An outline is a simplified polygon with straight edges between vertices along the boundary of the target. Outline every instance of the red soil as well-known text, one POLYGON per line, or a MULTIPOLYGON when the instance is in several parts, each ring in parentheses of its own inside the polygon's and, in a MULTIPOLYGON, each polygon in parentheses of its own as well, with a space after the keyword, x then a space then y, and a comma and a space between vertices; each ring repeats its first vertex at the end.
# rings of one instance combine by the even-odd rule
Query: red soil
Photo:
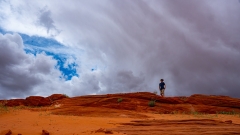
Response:
POLYGON ((32 96, 25 99, 0 100, 0 104, 2 104, 0 111, 0 135, 5 134, 10 129, 13 134, 34 135, 41 134, 43 129, 51 134, 60 135, 64 134, 68 135, 99 134, 127 134, 131 135, 136 134, 140 135, 151 134, 234 134, 240 134, 240 99, 222 96, 193 95, 189 97, 167 97, 163 98, 152 93, 144 92, 140 92, 136 93, 113 94, 103 95, 91 95, 68 98, 62 94, 57 94, 47 97, 32 96), (148 104, 150 100, 155 100, 155 106, 150 108, 148 104), (8 106, 8 111, 4 111, 4 106, 8 106), (120 103, 119 99, 123 99, 120 103), (32 106, 38 106, 37 108, 32 106))

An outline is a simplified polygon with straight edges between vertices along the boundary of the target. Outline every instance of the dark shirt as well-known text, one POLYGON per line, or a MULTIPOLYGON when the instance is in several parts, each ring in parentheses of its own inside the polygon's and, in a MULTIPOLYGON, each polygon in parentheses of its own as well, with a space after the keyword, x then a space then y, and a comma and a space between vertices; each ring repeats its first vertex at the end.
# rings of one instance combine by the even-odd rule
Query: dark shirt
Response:
POLYGON ((160 85, 159 86, 160 90, 165 89, 165 87, 164 89, 165 84, 166 83, 162 82, 158 84, 160 85))

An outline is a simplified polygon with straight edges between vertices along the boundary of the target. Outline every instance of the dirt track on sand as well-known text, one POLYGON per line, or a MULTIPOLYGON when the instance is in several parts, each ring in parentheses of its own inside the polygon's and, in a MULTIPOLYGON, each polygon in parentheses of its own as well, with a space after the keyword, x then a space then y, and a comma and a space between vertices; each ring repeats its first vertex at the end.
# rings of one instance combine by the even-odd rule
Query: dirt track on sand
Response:
POLYGON ((20 134, 25 135, 41 135, 43 130, 47 131, 52 135, 89 135, 94 134, 98 135, 104 134, 127 135, 144 135, 175 134, 181 135, 182 134, 206 134, 210 135, 233 134, 240 134, 240 117, 237 115, 220 115, 210 114, 206 115, 200 114, 164 114, 142 113, 137 113, 140 118, 132 116, 137 112, 126 112, 116 111, 113 116, 108 114, 97 117, 97 112, 88 116, 81 116, 59 115, 52 114, 49 108, 44 107, 39 109, 22 109, 8 108, 8 111, 0 113, 0 135, 10 129, 12 131, 12 135, 16 135, 20 134))

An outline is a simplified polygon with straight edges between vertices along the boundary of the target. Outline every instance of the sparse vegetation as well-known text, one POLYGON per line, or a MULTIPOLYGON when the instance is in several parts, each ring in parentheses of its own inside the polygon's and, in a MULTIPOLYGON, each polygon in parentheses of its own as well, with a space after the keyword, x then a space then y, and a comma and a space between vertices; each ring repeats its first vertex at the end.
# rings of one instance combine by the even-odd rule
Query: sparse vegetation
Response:
POLYGON ((179 112, 177 111, 172 111, 171 114, 179 114, 179 112))
POLYGON ((157 95, 157 91, 152 92, 156 95, 157 95))
POLYGON ((66 94, 61 94, 63 95, 67 98, 68 98, 70 97, 66 94))
POLYGON ((236 112, 233 110, 229 112, 224 111, 216 112, 216 114, 220 114, 231 115, 235 115, 239 114, 240 116, 240 113, 236 112))
POLYGON ((192 116, 203 118, 201 117, 207 118, 211 118, 218 117, 220 115, 232 115, 240 117, 240 113, 235 111, 236 110, 234 110, 230 111, 226 112, 228 111, 222 111, 216 112, 215 116, 214 114, 210 114, 203 112, 194 111, 189 113, 186 113, 185 111, 183 112, 173 111, 169 114, 181 114, 186 115, 184 114, 189 115, 194 115, 192 116))
POLYGON ((180 100, 185 101, 187 100, 187 97, 179 97, 180 100))
POLYGON ((191 114, 196 116, 197 115, 205 115, 205 113, 200 113, 202 112, 193 111, 195 112, 191 112, 191 114))
POLYGON ((6 106, 2 103, 0 103, 0 114, 3 113, 5 113, 9 111, 8 107, 6 106))
POLYGON ((119 103, 123 101, 123 99, 122 98, 118 98, 117 102, 119 103))
POLYGON ((50 116, 51 114, 51 112, 44 110, 46 111, 41 111, 39 114, 39 116, 50 116))
POLYGON ((155 102, 155 100, 151 100, 151 102, 150 100, 148 104, 150 107, 154 107, 155 105, 156 100, 155 102))

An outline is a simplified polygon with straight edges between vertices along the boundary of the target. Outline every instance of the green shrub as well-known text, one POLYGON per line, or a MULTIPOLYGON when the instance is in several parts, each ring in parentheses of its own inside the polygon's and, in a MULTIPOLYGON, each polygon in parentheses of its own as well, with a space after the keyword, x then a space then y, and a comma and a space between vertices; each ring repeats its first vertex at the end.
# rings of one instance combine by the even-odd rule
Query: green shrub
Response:
POLYGON ((0 113, 3 113, 4 111, 4 113, 9 111, 7 106, 3 105, 5 104, 0 103, 0 113))
POLYGON ((179 97, 180 100, 185 101, 187 100, 187 97, 179 97))
POLYGON ((117 102, 119 103, 122 102, 123 99, 122 98, 118 98, 117 102))
POLYGON ((238 113, 234 111, 236 110, 233 110, 228 112, 226 111, 215 112, 217 113, 215 114, 219 114, 230 115, 237 115, 238 113))
POLYGON ((151 107, 154 107, 155 105, 155 100, 150 100, 152 101, 149 101, 148 105, 151 107))
POLYGON ((69 96, 65 94, 61 94, 63 95, 67 98, 69 98, 69 96))

